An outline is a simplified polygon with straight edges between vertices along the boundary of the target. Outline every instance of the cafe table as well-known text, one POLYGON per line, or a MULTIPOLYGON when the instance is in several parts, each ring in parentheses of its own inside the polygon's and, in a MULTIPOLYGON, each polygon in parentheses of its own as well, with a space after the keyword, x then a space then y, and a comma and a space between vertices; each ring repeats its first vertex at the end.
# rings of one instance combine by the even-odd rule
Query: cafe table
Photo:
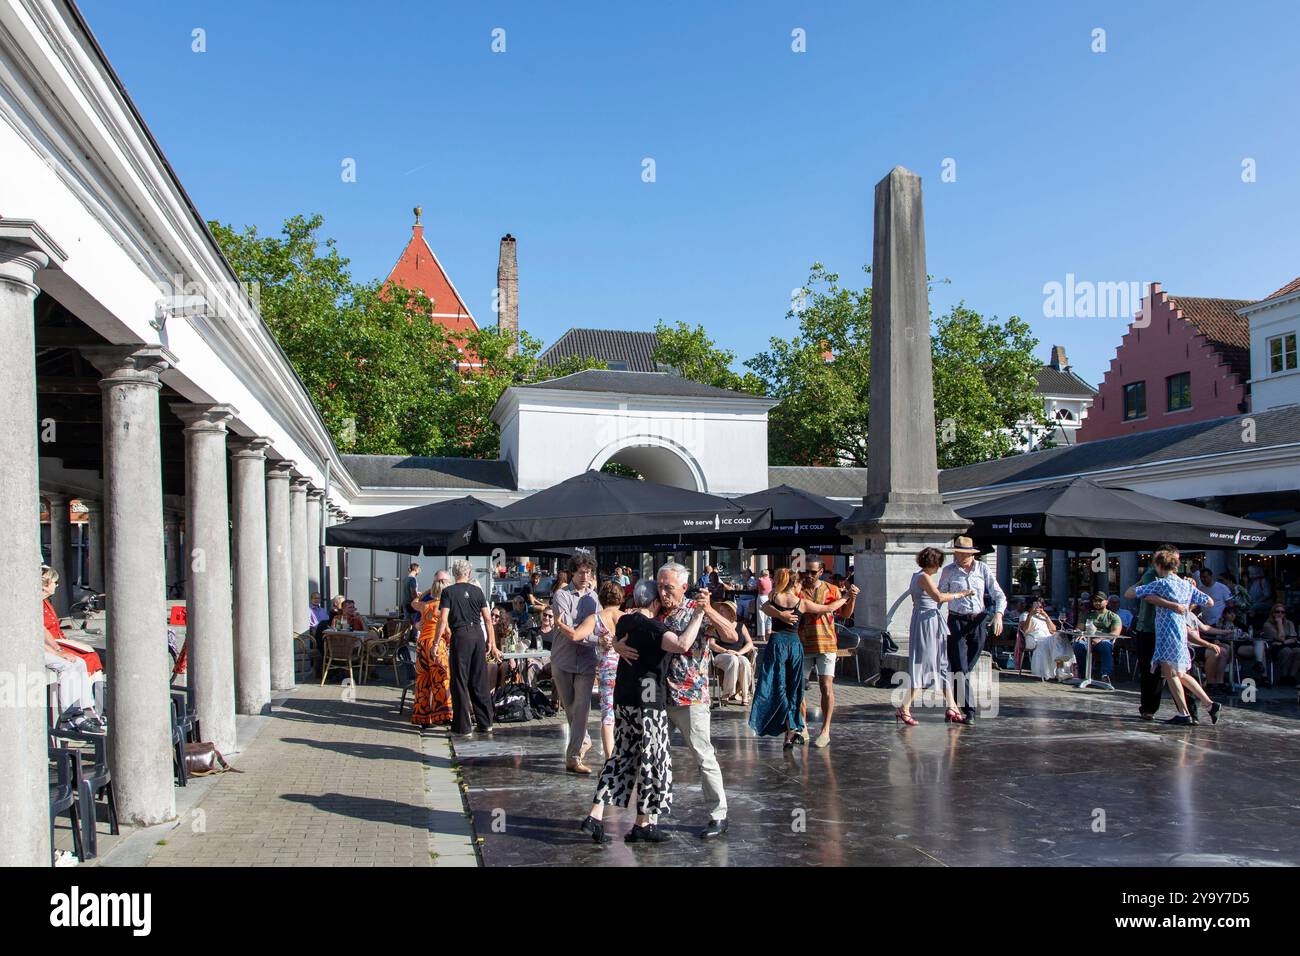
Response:
POLYGON ((1125 635, 1107 635, 1099 631, 1089 634, 1083 630, 1075 628, 1060 628, 1057 632, 1068 637, 1072 648, 1075 640, 1081 637, 1087 638, 1089 643, 1088 652, 1085 656, 1085 673, 1083 678, 1072 678, 1065 683, 1072 683, 1079 689, 1095 688, 1105 690, 1114 690, 1113 685, 1100 679, 1093 679, 1092 675, 1093 663, 1092 642, 1095 637, 1107 637, 1114 642, 1114 649, 1118 649, 1118 643, 1125 635))

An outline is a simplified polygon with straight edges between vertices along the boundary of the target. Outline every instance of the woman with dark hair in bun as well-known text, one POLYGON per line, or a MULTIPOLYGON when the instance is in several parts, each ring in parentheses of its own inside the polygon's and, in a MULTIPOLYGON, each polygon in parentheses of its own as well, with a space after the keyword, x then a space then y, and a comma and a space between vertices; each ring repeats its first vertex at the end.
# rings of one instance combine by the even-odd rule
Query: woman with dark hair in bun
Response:
POLYGON ((911 686, 904 702, 895 713, 896 721, 913 727, 918 723, 911 715, 911 705, 922 691, 937 685, 942 690, 947 708, 945 722, 964 724, 967 719, 958 708, 954 698, 947 651, 947 629, 940 613, 940 605, 974 593, 970 590, 952 593, 940 592, 936 582, 944 556, 940 548, 928 547, 918 552, 916 559, 920 570, 913 575, 909 588, 912 605, 912 614, 909 630, 909 651, 911 686))

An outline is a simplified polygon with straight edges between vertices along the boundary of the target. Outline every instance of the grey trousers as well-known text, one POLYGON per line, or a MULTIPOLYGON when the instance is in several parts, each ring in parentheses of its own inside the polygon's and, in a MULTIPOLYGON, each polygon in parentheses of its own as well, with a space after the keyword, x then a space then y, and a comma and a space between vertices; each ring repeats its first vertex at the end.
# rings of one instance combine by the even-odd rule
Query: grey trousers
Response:
POLYGON ((552 677, 557 697, 564 710, 569 729, 569 739, 566 751, 566 760, 577 760, 583 747, 590 745, 591 741, 587 728, 595 682, 595 671, 575 673, 552 667, 552 677))
POLYGON ((679 706, 671 705, 667 707, 668 719, 682 735, 700 770, 705 801, 710 805, 710 819, 721 820, 727 817, 727 804, 721 772, 711 740, 710 705, 702 704, 679 706))

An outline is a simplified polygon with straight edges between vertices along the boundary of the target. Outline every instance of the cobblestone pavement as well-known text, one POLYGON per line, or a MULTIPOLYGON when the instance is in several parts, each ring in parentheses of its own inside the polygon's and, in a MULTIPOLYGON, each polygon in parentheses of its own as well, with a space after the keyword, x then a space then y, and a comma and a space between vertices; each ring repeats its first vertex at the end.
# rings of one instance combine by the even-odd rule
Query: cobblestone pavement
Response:
POLYGON ((404 717, 395 714, 399 692, 390 687, 368 685, 355 688, 355 699, 346 699, 341 686, 304 684, 276 703, 256 735, 230 762, 244 773, 230 773, 197 782, 208 790, 193 806, 180 811, 176 823, 135 833, 133 839, 147 838, 151 846, 129 853, 122 845, 102 861, 109 865, 189 866, 477 866, 477 858, 445 731, 420 732, 404 717))

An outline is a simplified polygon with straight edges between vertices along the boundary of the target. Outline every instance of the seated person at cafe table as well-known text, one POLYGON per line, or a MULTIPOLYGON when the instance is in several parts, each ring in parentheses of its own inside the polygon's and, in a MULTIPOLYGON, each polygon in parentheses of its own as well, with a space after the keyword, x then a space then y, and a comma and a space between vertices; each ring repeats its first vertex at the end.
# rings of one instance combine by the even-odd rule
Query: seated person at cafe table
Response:
POLYGON ((1087 655, 1089 644, 1097 652, 1100 664, 1101 680, 1106 683, 1112 682, 1114 638, 1122 633, 1122 622, 1115 612, 1108 609, 1108 597, 1106 593, 1098 591, 1091 596, 1091 610, 1083 620, 1082 629, 1085 633, 1075 636, 1074 650, 1080 678, 1086 674, 1087 655), (1096 633, 1089 635, 1090 629, 1096 633))
MULTIPOLYGON (((1217 654, 1206 653, 1204 663, 1207 689, 1217 686, 1221 689, 1227 689, 1228 681, 1227 673, 1234 656, 1233 641, 1241 637, 1236 618, 1235 608, 1229 607, 1224 610, 1217 627, 1212 627, 1202 622, 1198 632, 1203 636, 1210 635, 1220 635, 1218 641, 1212 637, 1206 638, 1220 650, 1217 654)), ((1192 613, 1199 613, 1194 606, 1192 613)))
POLYGON ((45 565, 41 567, 41 596, 44 603, 45 627, 42 633, 45 668, 53 674, 57 682, 57 694, 60 713, 57 730, 61 732, 72 731, 97 735, 106 735, 107 725, 106 719, 95 712, 90 666, 101 667, 98 656, 88 648, 80 654, 73 647, 64 645, 57 619, 49 600, 57 588, 59 577, 58 571, 45 565))
POLYGON ((322 595, 318 592, 312 592, 310 596, 310 604, 309 609, 311 624, 313 630, 322 623, 328 620, 330 613, 322 604, 322 595))
POLYGON ((519 588, 515 595, 517 599, 522 598, 526 607, 529 611, 545 607, 546 603, 540 599, 542 577, 540 572, 534 570, 529 576, 529 580, 519 588))
POLYGON ((1231 660, 1231 646, 1224 643, 1214 641, 1212 635, 1232 637, 1234 633, 1233 629, 1211 626, 1202 620, 1203 608, 1199 605, 1191 605, 1188 610, 1187 620, 1189 645, 1198 645, 1205 648, 1204 663, 1206 678, 1205 684, 1207 688, 1217 683, 1222 683, 1228 660, 1231 660))
POLYGON ((1274 658, 1278 683, 1285 682, 1295 684, 1300 673, 1300 640, 1297 635, 1297 627, 1286 615, 1286 607, 1279 603, 1274 605, 1267 620, 1261 629, 1261 634, 1274 658))
POLYGON ((330 621, 330 628, 337 630, 347 630, 365 632, 367 628, 363 618, 358 612, 355 601, 351 599, 344 598, 340 609, 335 612, 330 621))
POLYGON ((1035 599, 1030 604, 1029 610, 1022 615, 1018 625, 1025 649, 1031 653, 1031 671, 1043 681, 1052 681, 1058 679, 1059 664, 1070 659, 1071 653, 1067 645, 1057 634, 1057 627, 1048 614, 1041 599, 1035 599))

